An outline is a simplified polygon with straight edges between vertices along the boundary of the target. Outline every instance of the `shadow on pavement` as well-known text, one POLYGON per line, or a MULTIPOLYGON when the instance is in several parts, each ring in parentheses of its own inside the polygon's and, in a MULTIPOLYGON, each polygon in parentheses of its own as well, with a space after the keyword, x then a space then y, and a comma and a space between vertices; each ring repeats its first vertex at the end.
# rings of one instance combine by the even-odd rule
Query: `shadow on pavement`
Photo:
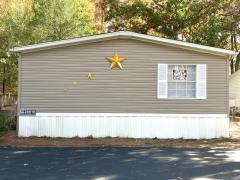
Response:
POLYGON ((0 179, 48 179, 89 179, 102 180, 125 179, 198 179, 202 178, 209 179, 240 179, 240 150, 233 151, 202 149, 188 149, 166 148, 101 148, 0 148, 0 179))

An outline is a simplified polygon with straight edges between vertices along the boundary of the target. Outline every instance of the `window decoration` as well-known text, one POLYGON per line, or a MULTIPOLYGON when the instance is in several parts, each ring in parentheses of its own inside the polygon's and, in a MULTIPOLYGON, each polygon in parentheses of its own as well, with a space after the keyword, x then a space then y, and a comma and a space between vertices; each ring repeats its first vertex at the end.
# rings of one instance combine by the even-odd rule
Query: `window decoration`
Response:
POLYGON ((173 80, 187 80, 187 70, 183 70, 175 69, 173 71, 173 80))

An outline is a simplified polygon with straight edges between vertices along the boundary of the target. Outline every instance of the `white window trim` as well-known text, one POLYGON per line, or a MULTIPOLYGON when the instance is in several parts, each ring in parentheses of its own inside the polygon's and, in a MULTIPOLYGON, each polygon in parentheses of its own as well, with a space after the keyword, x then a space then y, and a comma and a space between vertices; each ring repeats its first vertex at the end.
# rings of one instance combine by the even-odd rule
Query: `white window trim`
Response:
POLYGON ((196 96, 193 98, 169 98, 168 95, 168 77, 167 75, 166 91, 167 92, 166 97, 159 97, 158 93, 159 85, 159 73, 157 70, 157 98, 159 99, 176 100, 200 100, 207 99, 207 64, 204 65, 206 65, 206 69, 205 73, 206 81, 205 80, 206 86, 206 94, 205 98, 198 98, 197 93, 198 95, 198 90, 197 85, 198 77, 197 66, 201 64, 202 63, 194 64, 189 64, 183 63, 185 64, 181 63, 177 64, 178 63, 171 64, 173 63, 159 63, 158 66, 161 64, 167 64, 167 70, 166 72, 168 76, 168 66, 171 65, 187 65, 191 66, 192 65, 196 66, 196 79, 195 83, 196 81, 195 87, 196 85, 196 96))

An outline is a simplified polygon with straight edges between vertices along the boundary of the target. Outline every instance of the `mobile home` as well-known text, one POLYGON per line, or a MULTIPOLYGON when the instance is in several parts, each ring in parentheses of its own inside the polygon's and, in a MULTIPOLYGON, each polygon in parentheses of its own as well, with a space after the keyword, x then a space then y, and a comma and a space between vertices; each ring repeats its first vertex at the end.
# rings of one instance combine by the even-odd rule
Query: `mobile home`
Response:
POLYGON ((239 70, 234 73, 230 75, 229 80, 229 103, 230 101, 229 106, 231 107, 235 107, 240 108, 240 70, 239 70))
POLYGON ((228 60, 235 52, 227 50, 162 38, 125 31, 116 32, 78 38, 31 45, 12 49, 19 57, 18 122, 18 135, 22 137, 36 136, 61 137, 85 137, 91 135, 95 137, 120 137, 143 138, 182 138, 191 139, 229 137, 228 94, 228 60))

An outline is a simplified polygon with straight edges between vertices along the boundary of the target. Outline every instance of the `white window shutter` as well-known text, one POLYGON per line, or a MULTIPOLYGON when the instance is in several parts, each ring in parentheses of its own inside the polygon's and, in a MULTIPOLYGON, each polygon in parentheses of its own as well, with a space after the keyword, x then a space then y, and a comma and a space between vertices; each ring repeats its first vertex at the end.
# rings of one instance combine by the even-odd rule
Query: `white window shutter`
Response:
POLYGON ((167 85, 167 81, 168 65, 166 64, 158 64, 158 98, 167 98, 167 91, 168 93, 167 88, 168 88, 167 85))
POLYGON ((196 80, 197 78, 196 87, 196 93, 197 99, 206 99, 207 97, 207 68, 206 64, 198 64, 197 67, 197 73, 196 80))

